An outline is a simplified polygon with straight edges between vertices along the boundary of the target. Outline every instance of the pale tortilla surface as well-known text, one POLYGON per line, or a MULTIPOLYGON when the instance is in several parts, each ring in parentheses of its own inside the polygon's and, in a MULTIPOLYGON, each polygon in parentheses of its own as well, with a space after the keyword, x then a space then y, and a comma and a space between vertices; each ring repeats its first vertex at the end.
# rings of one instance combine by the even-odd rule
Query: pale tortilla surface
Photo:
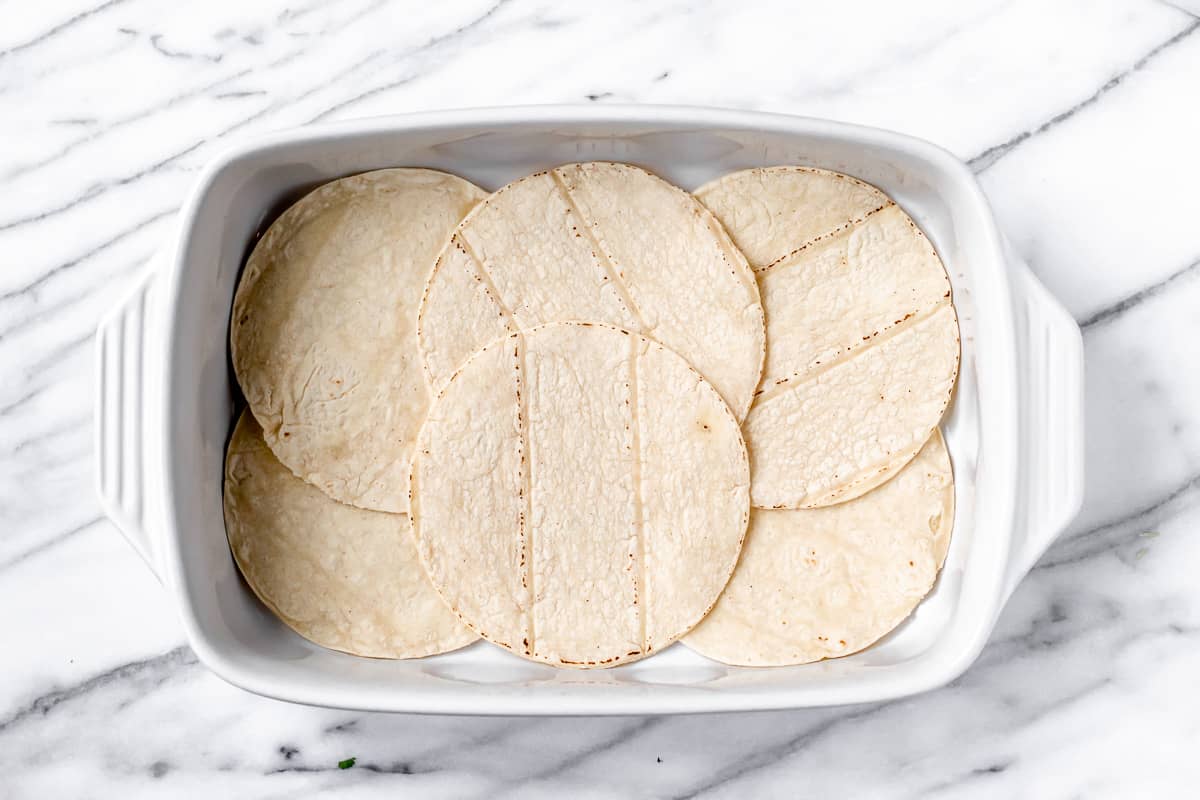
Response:
POLYGON ((416 342, 416 317, 424 285, 436 257, 458 223, 486 193, 458 177, 426 169, 386 169, 337 180, 317 188, 288 209, 267 231, 252 252, 235 296, 231 326, 231 350, 237 379, 272 451, 291 471, 339 501, 365 508, 395 512, 407 511, 407 472, 413 441, 430 401, 416 342))
POLYGON ((941 432, 936 431, 917 456, 880 487, 856 499, 830 507, 806 510, 754 510, 738 567, 714 609, 684 640, 686 645, 704 655, 727 664, 746 666, 777 666, 799 664, 847 655, 865 648, 898 626, 928 593, 947 555, 954 515, 953 475, 941 432))
POLYGON ((716 387, 740 421, 746 414, 760 379, 764 347, 763 314, 754 277, 745 259, 716 220, 694 197, 644 170, 627 164, 595 162, 568 165, 522 178, 498 190, 466 217, 433 268, 420 312, 419 339, 430 385, 439 389, 459 365, 489 341, 512 332, 555 321, 595 321, 635 330, 678 352, 716 387))
POLYGON ((282 621, 306 639, 332 649, 363 656, 386 658, 413 658, 455 650, 477 639, 443 604, 420 566, 406 515, 369 511, 338 503, 295 476, 277 460, 265 444, 258 422, 246 411, 237 424, 227 452, 224 497, 227 536, 237 565, 253 591, 282 621))
POLYGON ((447 604, 481 636, 528 659, 571 668, 604 667, 635 660, 665 648, 697 623, 712 606, 736 564, 749 514, 748 465, 736 418, 714 388, 680 356, 640 334, 592 323, 554 323, 509 335, 488 345, 457 370, 433 405, 420 436, 411 477, 412 520, 423 564, 447 604))
POLYGON ((811 508, 849 500, 884 482, 915 455, 941 419, 951 398, 959 363, 959 333, 948 276, 933 246, 903 210, 879 190, 843 174, 801 167, 771 167, 732 173, 701 188, 696 194, 720 220, 754 267, 766 315, 767 353, 762 382, 744 428, 752 466, 752 501, 759 508, 811 508))

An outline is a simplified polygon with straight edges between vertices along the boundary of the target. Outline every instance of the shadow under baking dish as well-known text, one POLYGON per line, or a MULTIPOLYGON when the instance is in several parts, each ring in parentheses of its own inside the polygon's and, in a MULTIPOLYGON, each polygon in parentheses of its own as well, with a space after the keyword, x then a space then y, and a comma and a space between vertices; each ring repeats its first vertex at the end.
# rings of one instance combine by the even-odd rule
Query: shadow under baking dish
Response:
POLYGON ((886 132, 793 117, 681 108, 544 107, 457 112, 378 119, 301 129, 242 146, 222 156, 205 172, 182 215, 179 247, 170 262, 165 294, 161 453, 165 487, 163 560, 168 585, 176 594, 190 642, 203 662, 225 679, 258 693, 300 702, 363 709, 451 713, 618 714, 735 710, 840 704, 896 697, 941 685, 959 675, 981 650, 1006 594, 1005 572, 1012 544, 1018 431, 1013 316, 1004 258, 990 212, 969 170, 933 145, 886 132), (422 166, 450 171, 489 189, 539 169, 580 160, 618 160, 638 164, 687 189, 735 169, 776 164, 815 165, 851 174, 884 189, 914 218, 938 250, 949 272, 961 326, 962 362, 955 399, 943 424, 956 478, 956 520, 947 562, 935 590, 902 626, 876 645, 851 657, 796 667, 756 669, 725 667, 676 645, 649 659, 609 670, 571 671, 532 664, 483 642, 446 655, 411 661, 366 660, 311 645, 278 622, 243 585, 228 550, 222 516, 223 450, 232 421, 234 392, 226 357, 231 300, 247 246, 284 203, 317 184, 349 174, 390 166, 422 166))

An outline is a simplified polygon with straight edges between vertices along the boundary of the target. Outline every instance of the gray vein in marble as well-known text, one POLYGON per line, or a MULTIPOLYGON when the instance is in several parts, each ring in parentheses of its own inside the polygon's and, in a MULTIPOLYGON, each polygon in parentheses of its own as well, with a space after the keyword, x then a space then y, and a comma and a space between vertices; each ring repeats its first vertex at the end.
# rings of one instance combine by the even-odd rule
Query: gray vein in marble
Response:
POLYGON ((169 58, 174 58, 188 60, 197 60, 206 61, 210 63, 220 63, 225 55, 223 53, 211 54, 169 49, 162 44, 163 34, 154 34, 149 37, 149 42, 155 51, 169 58))
POLYGON ((570 20, 557 18, 537 17, 531 21, 531 25, 534 29, 541 30, 556 30, 564 27, 570 23, 570 20))
POLYGON ((966 784, 972 784, 984 779, 1002 773, 1015 763, 1015 758, 997 762, 993 762, 986 766, 973 768, 963 772, 959 772, 956 776, 908 795, 916 800, 941 795, 952 791, 957 792, 966 784))
POLYGON ((410 75, 391 81, 379 86, 332 105, 309 119, 309 124, 320 121, 345 108, 368 98, 405 85, 417 79, 418 75, 410 75))
POLYGON ((931 54, 965 31, 994 18, 1006 10, 1012 3, 1000 3, 952 26, 949 30, 938 29, 925 39, 910 46, 888 52, 888 59, 870 65, 832 84, 797 96, 798 101, 806 101, 833 98, 854 90, 861 84, 888 73, 899 67, 907 66, 919 57, 931 54))
POLYGON ((29 40, 0 51, 0 60, 17 53, 26 50, 50 39, 54 36, 86 19, 101 13, 113 7, 127 2, 127 0, 107 0, 99 6, 78 13, 29 40))
MULTIPOLYGON (((992 639, 976 664, 977 668, 984 670, 1001 667, 1015 656, 1040 651, 1047 651, 1121 621, 1123 617, 1120 606, 1107 598, 1094 599, 1084 612, 1077 607, 1085 601, 1079 598, 1053 593, 1049 601, 1047 610, 1031 619, 1024 630, 1017 634, 992 639)), ((960 679, 964 684, 978 682, 978 677, 969 674, 960 679)), ((1054 702, 1062 702, 1065 698, 1057 698, 1054 702)))
MULTIPOLYGON (((0 342, 5 341, 13 333, 25 327, 57 317, 60 313, 89 298, 96 291, 93 284, 77 292, 64 294, 58 297, 54 304, 33 304, 39 306, 35 311, 19 318, 12 314, 13 324, 5 328, 0 328, 0 342)), ((128 276, 142 268, 157 251, 158 244, 154 250, 145 251, 114 270, 106 279, 119 280, 128 276)), ((34 297, 38 291, 21 294, 11 300, 34 297)))
MULTIPOLYGON (((1004 720, 1003 729, 1015 732, 1054 713, 1074 706, 1113 684, 1113 679, 1109 676, 1086 682, 1077 688, 1062 694, 1051 696, 1050 702, 1038 703, 1024 713, 1013 714, 1004 720)), ((986 765, 974 767, 958 773, 952 778, 923 787, 909 795, 914 798, 934 796, 971 783, 980 777, 997 774, 1015 765, 1019 761, 1014 756, 999 759, 991 758, 986 765)), ((1074 643, 1080 636, 1066 636, 1052 643, 1040 643, 1021 649, 1026 652, 1042 651, 1049 652, 1052 648, 1074 643)), ((978 662, 972 669, 976 672, 983 672, 1009 665, 1000 662, 991 667, 978 662)), ((954 683, 951 687, 963 685, 961 680, 954 683)), ((1138 637, 1130 637, 1131 642, 1138 637)), ((902 764, 901 769, 909 765, 902 764)), ((1018 654, 1012 653, 1010 658, 1018 654)))
POLYGON ((51 429, 37 433, 17 441, 10 449, 12 453, 16 454, 43 441, 70 431, 86 427, 92 423, 92 416, 88 415, 71 419, 67 423, 51 429))
POLYGON ((1179 282, 1200 273, 1200 258, 1162 279, 1131 294, 1117 302, 1099 310, 1080 321, 1080 326, 1085 332, 1094 327, 1108 323, 1147 300, 1158 296, 1179 282))
POLYGON ((129 175, 113 180, 94 184, 82 193, 61 205, 49 208, 24 217, 17 217, 0 223, 0 231, 9 230, 30 224, 44 221, 96 198, 115 188, 129 184, 155 173, 186 155, 199 149, 204 145, 205 141, 198 141, 182 149, 129 175))
POLYGON ((1200 488, 1200 471, 1187 477, 1164 494, 1118 518, 1077 534, 1069 534, 1060 539, 1034 567, 1035 571, 1048 570, 1063 566, 1076 564, 1087 559, 1111 553, 1118 547, 1136 545, 1141 530, 1131 532, 1130 528, 1136 524, 1140 529, 1150 525, 1158 525, 1191 507, 1187 503, 1200 488))
POLYGON ((464 747, 473 750, 504 741, 515 734, 541 725, 544 720, 537 718, 510 718, 503 721, 504 726, 481 734, 467 736, 458 744, 437 748, 431 751, 419 754, 413 761, 429 761, 436 762, 448 753, 458 755, 462 754, 464 747))
POLYGON ((30 215, 10 219, 0 223, 0 231, 9 230, 49 219, 93 199, 115 188, 129 184, 159 171, 177 161, 184 156, 201 148, 206 144, 205 140, 200 140, 172 154, 126 176, 112 180, 94 184, 82 193, 61 205, 41 210, 30 215))
MULTIPOLYGON (((78 148, 107 135, 129 124, 137 122, 162 112, 189 99, 202 96, 213 89, 251 74, 254 70, 247 68, 211 82, 176 94, 157 104, 118 118, 107 124, 71 141, 55 152, 38 160, 27 162, 7 171, 1 178, 10 180, 51 164, 69 154, 78 148)), ((276 65, 272 64, 263 68, 269 69, 276 65)))
MULTIPOLYGON (((297 103, 317 93, 327 87, 319 86, 288 99, 281 103, 273 103, 250 117, 218 133, 217 137, 222 137, 233 131, 266 114, 297 103)), ((337 74, 331 79, 330 83, 347 77, 362 68, 375 61, 386 54, 386 50, 379 49, 369 54, 337 74)))
MULTIPOLYGON (((540 781, 544 781, 562 774, 601 754, 608 752, 665 723, 666 717, 645 717, 636 720, 630 725, 623 727, 614 735, 602 738, 580 751, 543 770, 525 775, 508 785, 504 789, 515 789, 519 786, 540 781)), ((490 789, 482 797, 492 797, 509 792, 490 789)))
POLYGON ((263 96, 268 93, 264 90, 242 90, 238 91, 232 91, 219 93, 212 95, 213 99, 221 100, 234 99, 241 99, 249 97, 263 96))
MULTIPOLYGON (((452 41, 457 41, 465 36, 476 32, 502 7, 509 4, 510 0, 498 0, 492 7, 474 20, 449 33, 432 39, 422 46, 400 54, 389 63, 389 67, 401 63, 413 57, 431 52, 452 41)), ((364 100, 408 84, 429 73, 415 72, 370 89, 342 101, 310 118, 309 122, 316 122, 327 118, 334 113, 364 100)), ((612 92, 597 92, 583 96, 591 102, 616 96, 612 92)), ((656 20, 657 16, 653 14, 641 22, 648 24, 656 20)), ((669 69, 654 79, 654 83, 661 80, 670 73, 669 69)))
POLYGON ((1063 681, 1071 690, 1043 698, 1025 713, 1015 714, 1006 721, 1006 728, 1017 729, 1064 709, 1116 683, 1114 674, 1104 674, 1108 664, 1123 650, 1148 638, 1162 637, 1193 637, 1200 633, 1200 628, 1173 621, 1129 629, 1131 621, 1126 613, 1124 604, 1107 596, 1083 599, 1079 613, 1068 615, 1062 604, 1069 599, 1081 604, 1078 597, 1063 595, 1051 602, 1051 613, 1036 617, 1025 632, 1018 635, 992 640, 972 669, 950 686, 981 686, 987 673, 1007 667, 1021 656, 1038 653, 1061 653, 1065 647, 1075 644, 1085 645, 1091 652, 1105 658, 1085 660, 1085 674, 1071 667, 1074 680, 1063 681), (1096 640, 1105 634, 1109 638, 1096 640))
POLYGON ((4 416, 19 408, 27 403, 43 394, 51 388, 51 384, 47 384, 34 388, 12 401, 0 406, 0 416, 4 416))
POLYGON ((779 744, 762 750, 733 767, 716 772, 704 781, 690 787, 686 791, 673 795, 672 800, 690 800, 739 780, 757 771, 770 766, 801 750, 808 744, 835 728, 847 723, 861 721, 890 707, 894 701, 871 706, 859 711, 839 714, 824 720, 779 744))
POLYGON ((300 19, 316 10, 329 5, 329 0, 316 0, 316 2, 309 3, 305 5, 290 6, 282 10, 276 17, 276 24, 280 24, 300 19))
MULTIPOLYGON (((93 456, 90 437, 70 437, 70 443, 78 446, 50 456, 42 462, 32 459, 26 460, 26 468, 19 475, 31 484, 39 478, 49 478, 58 479, 62 478, 75 479, 79 472, 78 465, 93 456)), ((48 497, 45 491, 38 493, 51 502, 61 498, 48 497)), ((89 500, 89 512, 95 504, 89 500)), ((60 435, 57 431, 54 436, 45 438, 56 438, 60 435)), ((45 516, 52 516, 48 512, 45 516)), ((83 428, 82 423, 78 428, 83 428)))
MULTIPOLYGON (((433 37, 423 45, 399 55, 398 63, 422 54, 435 51, 439 46, 452 42, 481 28, 503 7, 509 4, 510 0, 497 0, 488 10, 474 19, 445 34, 433 37)), ((402 77, 348 98, 329 107, 310 119, 310 122, 316 122, 326 118, 332 114, 365 99, 404 85, 416 79, 419 75, 413 74, 402 77)))
POLYGON ((332 733, 340 733, 352 730, 357 727, 359 721, 359 717, 353 717, 347 721, 327 726, 322 731, 327 734, 332 733))
POLYGON ((326 37, 334 33, 342 30, 354 22, 365 17, 386 5, 387 0, 376 0, 363 8, 358 12, 345 19, 321 29, 316 34, 316 38, 326 37))
POLYGON ((1155 47, 1139 59, 1131 66, 1115 75, 1090 96, 1048 120, 1035 129, 1023 132, 1000 144, 990 147, 967 161, 968 164, 976 174, 984 172, 1022 143, 1053 128, 1099 101, 1106 94, 1118 86, 1131 75, 1138 72, 1162 53, 1184 40, 1200 28, 1200 19, 1195 19, 1180 31, 1155 47))
MULTIPOLYGON (((73 269, 94 256, 102 252, 160 220, 175 214, 178 210, 178 205, 153 213, 80 254, 43 271, 36 279, 21 287, 0 293, 0 302, 14 298, 37 289, 62 272, 73 269)), ((20 326, 19 324, 0 330, 0 340, 6 334, 20 326)))
MULTIPOLYGON (((1017 728, 1043 718, 1053 713, 1075 705, 1081 701, 1110 686, 1115 682, 1111 676, 1104 676, 1081 686, 1074 691, 1069 692, 1038 708, 1034 713, 1013 722, 1017 724, 1010 724, 1009 728, 1017 728)), ((1066 637, 1061 642, 1068 642, 1077 637, 1066 637)))
POLYGON ((99 61, 129 48, 137 41, 132 37, 125 37, 114 45, 105 50, 93 53, 87 53, 81 59, 56 61, 50 66, 35 71, 23 76, 22 82, 0 85, 0 95, 23 88, 27 88, 45 78, 56 75, 81 64, 99 61))
MULTIPOLYGON (((255 68, 245 68, 200 86, 189 89, 151 106, 116 119, 111 123, 75 140, 56 152, 42 159, 24 164, 3 174, 3 178, 10 179, 48 165, 79 147, 111 133, 127 125, 161 113, 187 100, 205 96, 214 89, 253 74, 266 73, 293 61, 307 52, 313 45, 307 43, 255 68)), ((376 2, 320 31, 319 36, 327 36, 335 34, 379 8, 383 3, 376 2)), ((328 4, 323 2, 312 4, 288 19, 298 19, 307 12, 328 4)), ((286 101, 267 107, 272 109, 287 105, 286 101)), ((223 136, 235 128, 217 132, 216 137, 223 136)), ((340 77, 335 75, 328 80, 330 84, 340 77)), ((257 118, 250 116, 243 124, 257 118)), ((297 100, 305 97, 312 92, 299 96, 297 100)))
POLYGON ((149 689, 160 685, 183 667, 197 665, 197 660, 188 646, 179 646, 166 653, 141 660, 127 663, 101 673, 78 684, 54 690, 39 696, 6 718, 0 720, 0 734, 6 733, 30 718, 45 717, 62 704, 72 701, 97 689, 124 682, 135 681, 149 689))
POLYGON ((1169 6, 1185 13, 1194 18, 1200 18, 1200 5, 1193 0, 1193 6, 1191 9, 1182 2, 1167 0, 1158 0, 1164 5, 1169 6))
POLYGON ((44 355, 26 366, 25 370, 27 375, 32 375, 61 360, 74 351, 86 344, 90 344, 94 339, 95 334, 94 325, 89 324, 84 333, 59 344, 44 355))
POLYGON ((102 516, 96 516, 66 531, 45 538, 37 544, 0 563, 0 572, 9 569, 40 555, 46 551, 50 550, 84 532, 106 519, 102 516))

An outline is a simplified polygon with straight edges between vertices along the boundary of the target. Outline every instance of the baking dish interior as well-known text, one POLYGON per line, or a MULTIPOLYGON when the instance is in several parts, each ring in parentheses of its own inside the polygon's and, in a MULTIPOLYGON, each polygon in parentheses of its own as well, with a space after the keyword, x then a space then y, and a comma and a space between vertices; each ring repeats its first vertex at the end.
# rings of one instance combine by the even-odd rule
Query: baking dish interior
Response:
POLYGON ((512 713, 634 713, 816 705, 876 699, 925 689, 950 679, 971 661, 992 625, 1000 603, 1016 483, 1004 458, 989 459, 990 442, 1016 438, 1011 376, 1002 374, 1006 318, 1012 314, 991 216, 966 168, 935 147, 884 132, 787 117, 674 109, 555 109, 547 108, 386 118, 280 134, 230 152, 207 169, 182 216, 179 244, 168 275, 162 451, 166 485, 164 559, 193 646, 204 662, 228 680, 260 693, 309 703, 387 710, 512 713), (327 180, 371 169, 394 166, 422 166, 454 172, 488 189, 542 168, 584 159, 634 162, 689 190, 732 170, 771 164, 805 164, 839 170, 876 185, 896 199, 930 237, 949 270, 962 330, 962 364, 956 396, 943 425, 956 474, 956 518, 949 556, 935 590, 901 627, 871 648, 847 658, 792 668, 742 669, 713 663, 678 644, 642 662, 604 671, 574 672, 529 663, 484 642, 438 657, 409 661, 361 659, 311 645, 278 622, 242 583, 228 549, 222 515, 223 450, 232 424, 235 393, 226 353, 229 312, 239 270, 257 233, 302 193, 327 180))

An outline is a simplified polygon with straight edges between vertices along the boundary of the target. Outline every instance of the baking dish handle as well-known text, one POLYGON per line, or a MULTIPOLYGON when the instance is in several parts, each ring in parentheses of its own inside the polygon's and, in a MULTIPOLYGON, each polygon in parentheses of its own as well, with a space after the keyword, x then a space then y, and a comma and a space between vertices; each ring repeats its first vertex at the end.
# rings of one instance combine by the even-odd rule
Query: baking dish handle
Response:
POLYGON ((161 519, 155 455, 149 451, 157 408, 152 401, 160 343, 155 332, 160 330, 156 258, 123 301, 102 320, 97 330, 96 441, 97 490, 103 510, 161 581, 163 574, 158 553, 150 533, 161 519))
POLYGON ((1021 257, 1006 243, 1007 258, 1012 267, 1019 362, 1024 367, 1020 390, 1019 406, 1023 473, 1017 479, 1022 488, 1016 513, 1018 539, 1014 538, 1006 580, 1006 593, 1010 593, 1078 513, 1082 503, 1084 486, 1083 347, 1081 333, 1077 323, 1038 280, 1021 257))

